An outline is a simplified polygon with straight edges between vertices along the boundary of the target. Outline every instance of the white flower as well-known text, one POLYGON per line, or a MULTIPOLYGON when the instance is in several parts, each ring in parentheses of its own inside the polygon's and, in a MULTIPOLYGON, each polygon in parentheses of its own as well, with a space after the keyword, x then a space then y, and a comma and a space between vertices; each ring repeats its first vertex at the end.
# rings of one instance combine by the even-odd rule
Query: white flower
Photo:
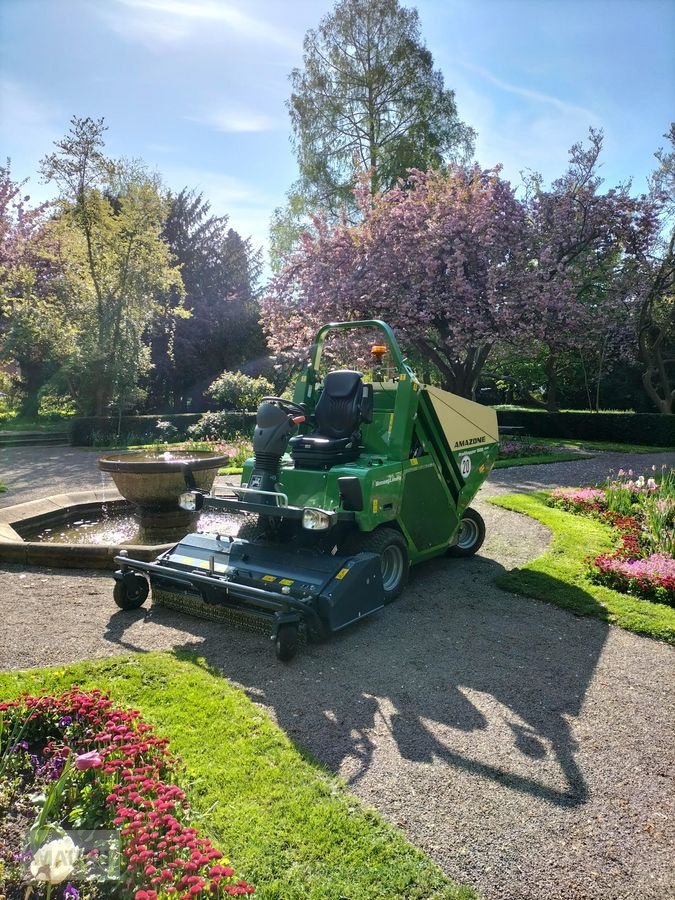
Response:
POLYGON ((68 835, 58 839, 47 842, 37 850, 30 865, 31 874, 35 880, 57 884, 65 880, 73 870, 80 851, 68 835))

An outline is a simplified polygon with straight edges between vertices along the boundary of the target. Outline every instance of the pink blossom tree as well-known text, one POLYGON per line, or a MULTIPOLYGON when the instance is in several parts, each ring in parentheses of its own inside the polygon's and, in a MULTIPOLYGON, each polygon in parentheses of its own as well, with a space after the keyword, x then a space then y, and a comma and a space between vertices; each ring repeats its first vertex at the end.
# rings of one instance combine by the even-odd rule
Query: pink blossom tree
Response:
POLYGON ((580 356, 582 363, 594 356, 597 369, 596 407, 599 400, 599 386, 603 368, 612 354, 630 355, 632 351, 629 335, 635 310, 631 292, 626 290, 624 274, 635 254, 643 252, 654 225, 650 208, 643 198, 631 198, 628 185, 621 185, 602 193, 598 167, 603 141, 601 132, 590 129, 588 145, 576 144, 571 148, 569 166, 565 174, 545 190, 540 175, 528 177, 525 202, 531 231, 531 274, 533 280, 531 298, 538 315, 536 337, 543 348, 547 406, 550 411, 558 408, 558 383, 561 370, 571 355, 580 356))
POLYGON ((305 236, 301 247, 271 282, 262 306, 271 346, 281 353, 308 345, 318 324, 335 319, 382 318, 394 328, 407 351, 435 364, 445 389, 470 397, 497 338, 527 339, 536 327, 537 311, 532 305, 527 222, 524 209, 498 170, 483 171, 478 167, 451 166, 446 172, 411 171, 407 180, 389 191, 371 196, 365 184, 356 192, 363 218, 357 225, 330 228, 325 221, 315 220, 316 234, 305 236))

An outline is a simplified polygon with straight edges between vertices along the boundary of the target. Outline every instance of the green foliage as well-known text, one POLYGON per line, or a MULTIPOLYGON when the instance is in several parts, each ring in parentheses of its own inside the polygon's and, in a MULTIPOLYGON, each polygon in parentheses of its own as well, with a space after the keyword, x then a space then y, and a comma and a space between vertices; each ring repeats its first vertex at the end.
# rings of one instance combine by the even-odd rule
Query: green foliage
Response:
POLYGON ((228 410, 248 411, 257 409, 263 397, 274 395, 274 385, 264 377, 251 377, 239 372, 229 372, 225 371, 210 386, 207 393, 228 410))
POLYGON ((203 414, 199 421, 188 429, 189 436, 194 440, 209 440, 214 441, 235 439, 240 433, 252 433, 255 422, 255 413, 241 413, 225 411, 214 411, 203 414))
POLYGON ((545 438, 560 438, 599 441, 604 440, 638 445, 647 444, 657 447, 672 448, 675 444, 675 416, 667 416, 654 413, 610 412, 564 412, 552 413, 534 410, 498 410, 498 421, 500 426, 522 426, 528 435, 545 438))
POLYGON ((53 392, 48 388, 41 391, 39 395, 39 401, 38 416, 43 417, 67 418, 76 414, 77 410, 76 404, 74 400, 70 395, 57 393, 53 392))
POLYGON ((292 91, 289 108, 300 173, 300 191, 312 204, 334 212, 353 205, 352 193, 359 173, 368 173, 371 192, 390 187, 411 168, 437 167, 449 157, 471 155, 475 133, 458 119, 454 92, 445 88, 441 72, 433 67, 433 58, 421 39, 418 11, 402 7, 397 0, 340 0, 315 30, 307 31, 304 42, 303 69, 294 69, 291 75, 292 91))
MULTIPOLYGON (((115 441, 119 447, 135 443, 149 443, 160 438, 157 429, 158 416, 152 415, 144 416, 124 416, 120 418, 98 417, 77 417, 70 422, 70 435, 71 443, 76 446, 91 446, 95 444, 102 446, 111 446, 115 441)), ((187 413, 162 416, 162 421, 167 421, 176 428, 176 437, 183 440, 187 435, 189 426, 197 422, 201 415, 197 413, 187 413)))
POLYGON ((10 700, 23 691, 58 693, 76 683, 83 689, 100 688, 120 702, 137 708, 159 733, 170 737, 171 749, 183 759, 189 781, 187 796, 201 831, 236 861, 238 874, 256 885, 256 896, 264 900, 352 897, 386 900, 473 900, 473 891, 453 885, 429 859, 405 841, 400 832, 350 795, 342 782, 312 761, 249 699, 195 656, 154 653, 74 665, 64 669, 46 669, 0 675, 0 697, 10 700))
POLYGON ((157 178, 149 175, 137 164, 111 161, 104 156, 104 121, 73 117, 68 135, 56 144, 56 151, 42 159, 41 172, 47 182, 54 182, 60 189, 60 214, 51 225, 56 238, 69 246, 67 281, 69 295, 77 299, 77 347, 65 363, 63 376, 78 386, 77 397, 80 408, 101 415, 114 407, 119 414, 139 400, 139 377, 150 368, 150 352, 143 336, 160 310, 160 300, 169 293, 175 299, 170 311, 175 315, 180 308, 183 294, 181 275, 161 234, 167 211, 157 178))
POLYGON ((251 360, 266 356, 266 350, 259 322, 260 315, 257 300, 257 283, 261 268, 260 253, 229 226, 227 217, 210 215, 208 200, 184 188, 180 193, 168 196, 168 216, 162 234, 180 267, 185 290, 185 308, 190 314, 189 318, 172 319, 169 302, 166 316, 160 316, 154 323, 150 336, 153 367, 149 378, 150 402, 156 408, 203 408, 204 389, 225 369, 233 369, 251 360))
POLYGON ((587 560, 590 555, 594 558, 613 549, 612 529, 602 523, 549 507, 544 493, 508 495, 489 499, 495 505, 531 516, 553 531, 553 542, 550 550, 533 562, 498 577, 497 585, 505 590, 531 597, 561 607, 577 614, 598 618, 639 634, 643 634, 675 644, 675 609, 660 603, 648 603, 637 598, 594 583, 589 579, 587 560))

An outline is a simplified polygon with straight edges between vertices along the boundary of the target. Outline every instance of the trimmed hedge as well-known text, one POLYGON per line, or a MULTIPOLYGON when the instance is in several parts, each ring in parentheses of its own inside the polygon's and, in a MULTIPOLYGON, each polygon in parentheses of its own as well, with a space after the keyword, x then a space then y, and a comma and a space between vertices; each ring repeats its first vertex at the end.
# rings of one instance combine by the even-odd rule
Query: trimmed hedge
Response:
MULTIPOLYGON (((107 438, 111 443, 132 438, 134 443, 149 443, 159 438, 156 426, 158 421, 169 422, 177 429, 176 439, 180 440, 188 438, 188 428, 198 422, 204 413, 184 413, 176 414, 129 416, 122 417, 121 422, 115 417, 80 417, 72 420, 70 430, 70 441, 73 446, 93 446, 95 434, 99 443, 105 443, 107 438)), ((231 434, 253 431, 255 419, 255 413, 230 412, 225 414, 231 427, 231 434)))
POLYGON ((609 412, 568 412, 550 413, 543 410, 498 410, 499 426, 522 427, 527 435, 538 437, 578 439, 645 445, 662 446, 668 448, 675 448, 675 415, 666 415, 655 413, 609 412))

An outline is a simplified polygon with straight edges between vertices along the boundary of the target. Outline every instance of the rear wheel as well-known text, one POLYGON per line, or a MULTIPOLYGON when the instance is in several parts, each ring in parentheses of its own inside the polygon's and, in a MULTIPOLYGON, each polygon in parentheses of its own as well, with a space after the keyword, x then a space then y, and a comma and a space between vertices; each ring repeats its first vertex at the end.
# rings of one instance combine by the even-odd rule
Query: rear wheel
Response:
POLYGON ((457 543, 448 549, 450 555, 461 557, 469 557, 474 555, 480 548, 484 542, 486 530, 484 521, 481 515, 474 508, 467 508, 462 515, 458 536, 457 543))
POLYGON ((381 527, 372 532, 359 534, 352 536, 348 543, 348 552, 370 552, 380 555, 384 595, 384 602, 389 603, 396 599, 403 591, 408 580, 409 568, 409 560, 407 542, 401 533, 394 528, 386 527, 381 527))
POLYGON ((113 595, 114 600, 118 607, 124 610, 132 610, 141 607, 147 598, 149 591, 149 585, 145 577, 134 574, 130 579, 129 574, 126 574, 123 580, 115 582, 113 595))

